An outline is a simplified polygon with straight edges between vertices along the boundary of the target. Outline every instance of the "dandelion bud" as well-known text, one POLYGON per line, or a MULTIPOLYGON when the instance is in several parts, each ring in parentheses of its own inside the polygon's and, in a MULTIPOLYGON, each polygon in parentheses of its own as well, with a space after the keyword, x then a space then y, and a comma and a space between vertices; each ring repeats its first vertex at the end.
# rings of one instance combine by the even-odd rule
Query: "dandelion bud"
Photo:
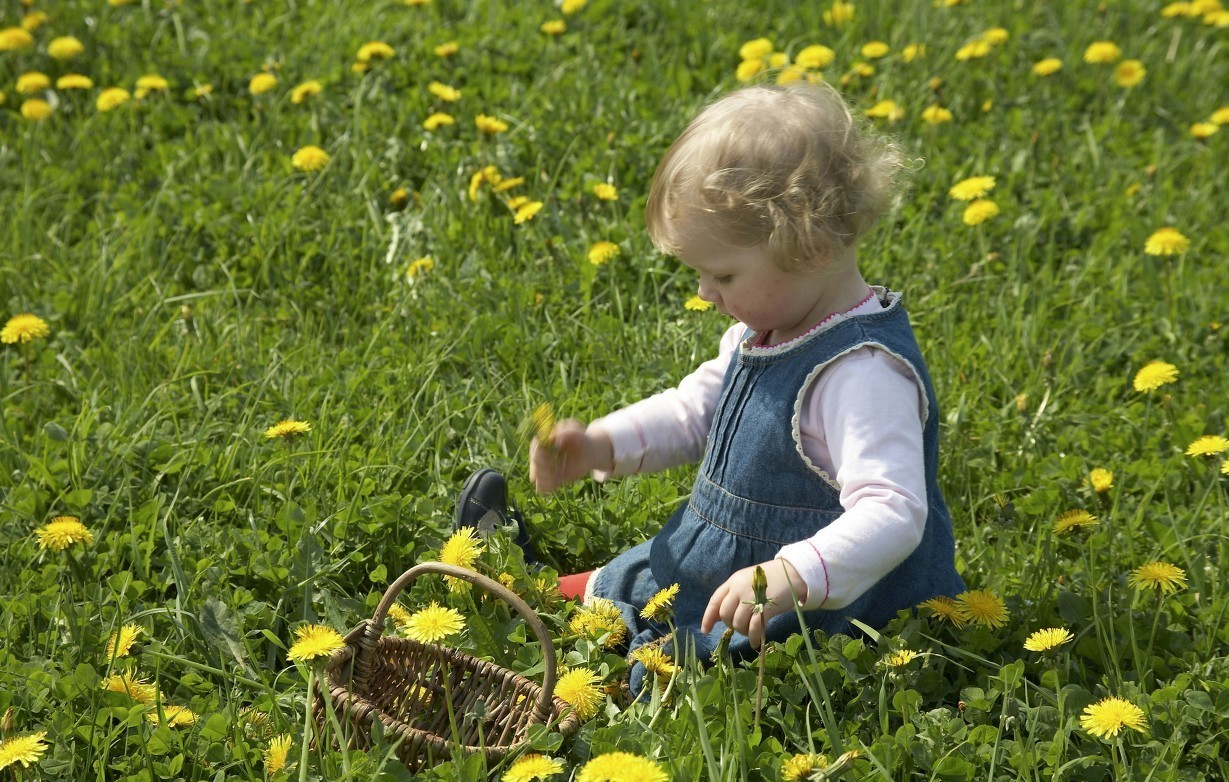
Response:
POLYGON ((12 732, 15 726, 14 710, 11 706, 5 710, 2 718, 0 718, 0 735, 6 735, 12 732))

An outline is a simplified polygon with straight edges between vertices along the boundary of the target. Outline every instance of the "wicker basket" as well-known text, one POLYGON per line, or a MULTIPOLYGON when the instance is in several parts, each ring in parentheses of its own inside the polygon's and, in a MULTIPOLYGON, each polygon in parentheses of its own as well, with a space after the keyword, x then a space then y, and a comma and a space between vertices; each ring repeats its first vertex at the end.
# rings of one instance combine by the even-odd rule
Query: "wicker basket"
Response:
POLYGON ((346 646, 332 655, 315 690, 318 735, 327 735, 327 717, 321 686, 326 686, 332 706, 346 735, 341 740, 350 748, 365 749, 371 745, 371 732, 375 719, 384 724, 387 737, 398 742, 395 753, 410 771, 440 763, 457 754, 483 753, 492 765, 527 744, 529 726, 546 725, 566 736, 575 731, 580 721, 566 702, 553 696, 556 680, 556 650, 543 622, 523 600, 502 585, 473 571, 432 561, 411 568, 390 585, 371 620, 365 620, 346 636, 346 646), (381 637, 386 616, 398 595, 423 573, 437 573, 471 582, 507 602, 521 614, 542 646, 545 668, 541 685, 519 674, 453 648, 396 637, 381 637))

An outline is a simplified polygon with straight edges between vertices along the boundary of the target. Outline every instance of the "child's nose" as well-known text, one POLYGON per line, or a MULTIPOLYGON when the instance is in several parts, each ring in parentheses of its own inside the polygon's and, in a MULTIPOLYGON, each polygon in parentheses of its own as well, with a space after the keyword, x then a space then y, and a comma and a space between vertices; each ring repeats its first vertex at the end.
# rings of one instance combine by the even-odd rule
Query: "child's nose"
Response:
POLYGON ((720 300, 720 296, 716 291, 712 283, 706 283, 704 279, 701 279, 698 286, 698 294, 699 298, 707 302, 716 304, 720 300))

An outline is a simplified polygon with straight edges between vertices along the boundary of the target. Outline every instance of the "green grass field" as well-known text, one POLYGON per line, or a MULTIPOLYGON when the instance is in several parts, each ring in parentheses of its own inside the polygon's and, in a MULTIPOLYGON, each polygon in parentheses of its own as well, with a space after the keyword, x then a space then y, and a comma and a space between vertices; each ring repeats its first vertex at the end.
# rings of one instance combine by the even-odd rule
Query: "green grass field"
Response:
MULTIPOLYGON (((1229 102, 1229 14, 1215 2, 783 2, 592 0, 567 14, 552 2, 404 2, 11 0, 0 11, 0 350, 0 777, 73 780, 408 779, 383 736, 369 752, 330 749, 338 724, 327 721, 319 746, 306 733, 308 682, 322 662, 288 660, 296 629, 318 623, 343 633, 373 612, 388 585, 414 563, 439 558, 463 477, 481 465, 503 470, 551 567, 528 570, 505 538, 493 538, 474 567, 513 586, 547 622, 562 665, 617 688, 626 661, 572 627, 575 607, 552 594, 553 574, 589 568, 655 532, 691 488, 688 468, 533 497, 526 475, 525 417, 542 402, 583 421, 671 385, 715 351, 725 320, 684 306, 696 290, 693 273, 650 247, 642 213, 655 162, 699 107, 741 82, 820 77, 834 84, 911 158, 909 190, 858 251, 864 277, 903 291, 943 409, 941 483, 953 514, 959 567, 973 594, 949 621, 925 608, 868 639, 798 637, 766 649, 762 718, 754 715, 758 663, 708 665, 685 659, 651 703, 603 696, 574 736, 534 730, 535 767, 473 756, 420 771, 424 779, 529 779, 1222 780, 1229 779, 1229 592, 1222 568, 1229 550, 1229 343, 1224 300, 1229 102), (971 176, 993 177, 994 217, 970 226, 951 186, 971 176), (1026 650, 1025 639, 1048 627, 1071 633, 1050 653, 1026 650), (814 44, 831 48, 831 64, 802 69, 797 55, 814 44), (283 418, 311 424, 293 441, 264 437, 283 418), (598 241, 617 244, 618 255, 597 266, 587 256, 598 241), (763 63, 745 65, 739 49, 766 37, 763 63), (320 171, 297 170, 296 152, 319 149, 320 171), (130 648, 108 640, 127 625, 141 628, 130 648), (1112 471, 1109 488, 1092 486, 1092 469, 1112 471), (478 128, 479 114, 507 125, 493 134, 478 128), (1047 57, 1062 61, 1049 76, 1033 71, 1047 57)), ((465 628, 445 642, 538 679, 544 651, 502 603, 424 577, 400 601, 410 613, 435 600, 462 613, 465 628)))

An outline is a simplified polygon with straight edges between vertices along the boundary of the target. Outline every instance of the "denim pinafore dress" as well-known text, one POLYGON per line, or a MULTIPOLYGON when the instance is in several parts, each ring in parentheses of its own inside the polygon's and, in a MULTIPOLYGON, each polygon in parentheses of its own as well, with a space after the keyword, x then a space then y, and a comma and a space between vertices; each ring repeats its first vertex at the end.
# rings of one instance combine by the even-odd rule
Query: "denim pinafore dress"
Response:
MULTIPOLYGON (((927 395, 923 437, 928 515, 922 540, 912 554, 850 605, 834 610, 815 609, 804 613, 807 629, 853 634, 852 617, 872 627, 882 627, 900 611, 942 594, 953 596, 966 589, 954 566, 954 544, 950 516, 937 482, 939 416, 933 387, 899 294, 877 288, 882 311, 852 316, 777 349, 750 350, 755 334, 750 332, 729 364, 707 440, 706 452, 687 505, 679 509, 655 537, 617 556, 595 574, 590 594, 615 602, 630 630, 630 651, 668 634, 666 625, 641 618, 640 612, 657 590, 677 582, 681 588, 674 602, 675 644, 691 645, 700 660, 710 657, 726 628, 720 621, 708 635, 700 631, 702 615, 713 592, 737 569, 772 560, 783 545, 808 538, 843 514, 837 485, 804 457, 799 444, 798 417, 803 389, 833 360, 861 346, 873 346, 906 363, 927 395)), ((777 642, 800 630, 797 612, 788 611, 767 622, 766 637, 777 642)), ((754 653, 746 636, 735 633, 728 648, 735 659, 754 653)), ((631 669, 631 692, 639 693, 646 672, 638 663, 631 669)))

